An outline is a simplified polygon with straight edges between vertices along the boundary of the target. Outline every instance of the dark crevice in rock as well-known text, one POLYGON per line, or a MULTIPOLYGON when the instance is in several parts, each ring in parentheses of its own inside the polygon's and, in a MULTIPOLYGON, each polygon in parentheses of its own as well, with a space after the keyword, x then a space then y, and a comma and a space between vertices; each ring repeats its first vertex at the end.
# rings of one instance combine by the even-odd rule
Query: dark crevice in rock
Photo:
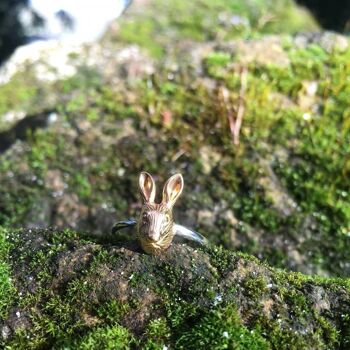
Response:
POLYGON ((29 134, 40 128, 46 128, 49 123, 49 116, 56 111, 53 109, 49 109, 37 114, 27 116, 23 119, 16 123, 11 129, 1 132, 0 133, 0 153, 4 152, 8 149, 18 140, 25 141, 29 134))

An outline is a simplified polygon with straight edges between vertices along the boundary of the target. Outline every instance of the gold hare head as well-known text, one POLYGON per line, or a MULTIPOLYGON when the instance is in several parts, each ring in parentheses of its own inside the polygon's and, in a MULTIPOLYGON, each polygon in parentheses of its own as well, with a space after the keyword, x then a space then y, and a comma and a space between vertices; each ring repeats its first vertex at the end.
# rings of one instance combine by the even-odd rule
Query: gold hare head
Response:
POLYGON ((163 188, 163 197, 161 203, 155 203, 156 189, 155 183, 151 175, 146 172, 141 172, 139 179, 139 185, 143 203, 140 218, 138 222, 138 238, 144 251, 150 254, 156 255, 170 246, 174 236, 174 225, 172 209, 183 189, 184 185, 184 181, 181 174, 175 174, 168 179, 163 188))

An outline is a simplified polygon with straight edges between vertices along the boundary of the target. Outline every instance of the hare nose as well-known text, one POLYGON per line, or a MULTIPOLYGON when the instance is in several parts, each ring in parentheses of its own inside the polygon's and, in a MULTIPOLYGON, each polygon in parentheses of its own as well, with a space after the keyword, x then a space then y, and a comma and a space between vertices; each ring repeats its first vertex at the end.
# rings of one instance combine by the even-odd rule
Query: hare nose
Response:
POLYGON ((155 230, 150 230, 148 234, 148 236, 151 240, 156 241, 159 239, 159 233, 155 230))

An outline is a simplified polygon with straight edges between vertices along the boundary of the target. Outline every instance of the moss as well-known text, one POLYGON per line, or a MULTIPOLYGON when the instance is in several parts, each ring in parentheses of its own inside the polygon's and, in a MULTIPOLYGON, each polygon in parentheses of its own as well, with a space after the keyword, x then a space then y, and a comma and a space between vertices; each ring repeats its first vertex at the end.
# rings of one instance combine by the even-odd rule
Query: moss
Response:
POLYGON ((268 284, 265 279, 261 276, 258 277, 254 276, 254 272, 250 277, 244 280, 244 282, 243 286, 245 290, 245 293, 252 299, 260 299, 268 290, 267 284, 268 284))
POLYGON ((145 339, 147 339, 146 345, 143 346, 144 349, 161 348, 165 346, 170 343, 171 339, 172 331, 167 321, 164 317, 160 317, 152 320, 147 326, 146 330, 144 334, 145 339))
POLYGON ((181 335, 176 344, 176 347, 180 349, 195 349, 207 347, 211 349, 269 349, 270 347, 267 341, 261 335, 260 330, 249 330, 245 327, 236 311, 231 307, 227 307, 212 311, 200 319, 196 321, 188 331, 181 335))
POLYGON ((56 348, 73 349, 79 349, 83 350, 102 349, 110 350, 115 349, 130 349, 130 346, 133 342, 133 338, 127 329, 117 324, 116 325, 107 327, 99 327, 84 336, 77 339, 73 339, 69 342, 55 345, 56 348))
POLYGON ((140 45, 146 47, 148 51, 152 56, 157 58, 162 57, 164 53, 164 49, 161 44, 158 43, 151 39, 154 32, 156 32, 156 27, 153 20, 150 20, 146 18, 141 25, 138 21, 131 21, 127 22, 122 26, 118 35, 126 43, 131 43, 140 45))
MULTIPOLYGON (((209 248, 203 251, 180 245, 172 247, 164 257, 153 257, 110 245, 102 246, 81 238, 75 231, 30 231, 8 232, 6 240, 10 243, 10 255, 17 257, 12 262, 12 277, 19 294, 14 296, 8 312, 13 313, 18 311, 22 326, 11 324, 11 318, 4 318, 16 332, 3 344, 11 348, 104 348, 108 349, 117 343, 120 348, 158 349, 167 346, 177 348, 196 348, 205 346, 219 349, 226 348, 296 348, 340 348, 348 342, 347 321, 348 308, 346 301, 350 292, 349 281, 314 278, 300 274, 274 270, 251 256, 229 252, 222 249, 209 248), (324 299, 337 306, 331 314, 320 311, 314 304, 314 289, 320 288, 325 294, 324 299)), ((8 301, 7 296, 2 294, 1 301, 8 301)))
MULTIPOLYGON (((38 92, 38 88, 36 84, 34 77, 30 74, 25 75, 21 74, 17 74, 7 83, 0 86, 0 115, 2 115, 9 111, 16 110, 26 109, 30 106, 28 102, 32 100, 38 92)), ((4 121, 0 118, 0 131, 4 122, 4 121)))
POLYGON ((350 322, 350 314, 345 314, 342 316, 343 322, 343 326, 340 332, 340 335, 342 339, 342 344, 344 344, 344 348, 345 348, 350 345, 350 332, 349 328, 350 322))
POLYGON ((232 58, 230 54, 223 52, 213 52, 206 57, 204 63, 206 66, 208 75, 212 76, 216 78, 224 78, 226 74, 225 75, 226 71, 225 69, 228 63, 232 62, 232 58))
POLYGON ((139 5, 129 10, 129 16, 122 20, 114 40, 137 44, 144 48, 153 56, 158 58, 164 56, 165 52, 173 45, 168 45, 179 39, 189 39, 197 41, 206 41, 218 38, 226 40, 241 36, 246 37, 253 36, 257 33, 276 33, 285 32, 294 33, 300 30, 314 30, 318 27, 310 15, 296 6, 293 2, 288 0, 280 1, 263 1, 257 0, 250 2, 238 1, 221 1, 212 2, 207 0, 203 1, 194 1, 190 3, 180 0, 165 3, 161 1, 154 0, 145 7, 139 5), (158 17, 153 17, 156 12, 158 17))
POLYGON ((11 268, 9 254, 10 249, 11 245, 8 241, 7 236, 9 233, 9 231, 2 227, 0 227, 0 318, 5 318, 8 310, 12 302, 13 298, 15 294, 15 289, 12 282, 11 277, 11 268))

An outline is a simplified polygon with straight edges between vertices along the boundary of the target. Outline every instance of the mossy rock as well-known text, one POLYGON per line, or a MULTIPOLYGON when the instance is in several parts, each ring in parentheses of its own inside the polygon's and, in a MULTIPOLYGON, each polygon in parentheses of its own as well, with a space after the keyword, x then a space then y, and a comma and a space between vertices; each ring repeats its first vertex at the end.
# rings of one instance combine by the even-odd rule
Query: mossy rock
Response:
MULTIPOLYGON (((139 212, 137 178, 140 171, 147 170, 157 177, 157 182, 161 184, 174 172, 182 172, 185 180, 185 190, 175 209, 176 221, 205 233, 213 243, 243 251, 267 260, 272 265, 306 273, 327 276, 350 276, 349 193, 349 127, 348 118, 350 111, 347 101, 350 50, 347 38, 330 33, 289 36, 268 36, 256 39, 192 44, 181 49, 181 61, 172 57, 158 62, 142 55, 142 66, 152 66, 152 74, 146 71, 135 73, 135 61, 115 61, 113 74, 107 79, 105 72, 86 67, 70 78, 51 83, 42 95, 22 76, 17 76, 7 85, 0 87, 6 110, 18 107, 27 116, 14 126, 3 123, 0 144, 0 222, 3 226, 45 227, 52 226, 100 233, 110 230, 115 221, 137 216, 139 212), (245 110, 239 145, 233 145, 228 122, 228 111, 238 105, 241 67, 248 70, 245 110), (225 104, 220 98, 220 89, 224 89, 229 97, 225 104), (53 106, 44 96, 55 95, 53 106), (30 85, 29 93, 16 94, 24 89, 30 85), (42 105, 36 105, 42 96, 42 105)), ((132 50, 140 60, 139 51, 125 48, 121 55, 132 50)), ((105 68, 105 56, 100 63, 105 68)))
POLYGON ((1 293, 1 345, 7 349, 37 349, 41 348, 70 349, 161 349, 165 346, 171 349, 191 349, 207 347, 213 349, 344 349, 349 348, 350 285, 344 280, 314 278, 274 269, 252 257, 214 247, 199 249, 175 243, 163 255, 156 257, 143 254, 136 243, 116 245, 104 244, 89 240, 72 231, 38 230, 26 230, 14 231, 1 229, 2 258, 7 286, 6 291, 1 293))
POLYGON ((137 177, 141 170, 150 171, 161 184, 174 172, 181 172, 185 180, 185 190, 175 209, 176 220, 207 235, 209 240, 228 249, 237 249, 266 260, 271 265, 305 273, 327 276, 350 276, 350 231, 349 134, 350 52, 348 38, 328 32, 289 35, 296 30, 313 30, 308 17, 298 28, 285 25, 297 11, 293 1, 200 1, 200 10, 195 17, 190 9, 199 2, 174 1, 167 7, 164 2, 155 0, 135 3, 116 26, 112 27, 101 42, 82 47, 70 55, 75 74, 68 79, 58 75, 55 81, 43 81, 47 70, 50 78, 57 67, 42 69, 50 50, 38 61, 18 67, 18 71, 7 83, 0 86, 0 225, 11 227, 59 227, 91 232, 97 235, 110 230, 116 221, 139 215, 137 177), (228 118, 244 99, 244 113, 239 145, 233 145, 228 118), (247 87, 244 98, 239 96, 242 69, 247 70, 247 87), (271 12, 276 20, 258 26, 259 18, 271 12), (152 43, 161 48, 161 54, 152 58, 152 43), (286 28, 275 27, 279 22, 286 28), (244 17, 250 25, 245 27, 244 17))
POLYGON ((295 33, 301 31, 318 31, 318 26, 312 15, 305 8, 296 5, 292 0, 255 0, 251 1, 219 0, 214 2, 209 0, 194 0, 190 2, 182 0, 176 0, 169 2, 158 0, 137 1, 136 0, 119 20, 115 30, 106 34, 107 39, 130 44, 137 44, 153 57, 159 58, 177 51, 177 42, 186 45, 186 41, 205 42, 216 40, 227 41, 236 38, 251 38, 262 34, 283 33, 295 33))

